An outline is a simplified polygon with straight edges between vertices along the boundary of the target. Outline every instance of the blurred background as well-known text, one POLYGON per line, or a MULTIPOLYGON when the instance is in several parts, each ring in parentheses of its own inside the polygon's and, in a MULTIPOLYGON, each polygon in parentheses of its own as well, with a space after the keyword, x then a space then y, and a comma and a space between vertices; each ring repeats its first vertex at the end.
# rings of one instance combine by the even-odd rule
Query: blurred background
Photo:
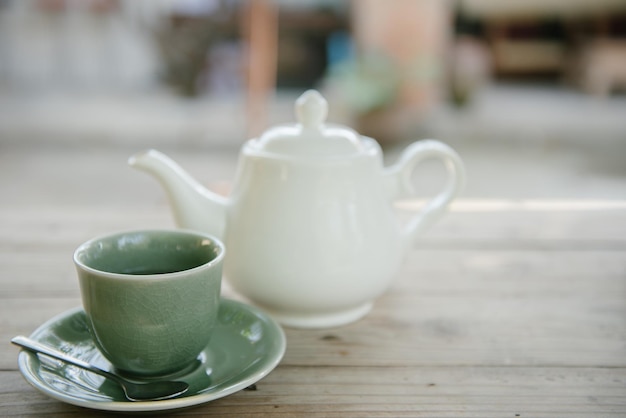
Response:
MULTIPOLYGON (((436 138, 456 148, 468 165, 469 182, 464 197, 486 199, 586 199, 626 201, 626 4, 623 0, 448 0, 191 0, 0 0, 0 186, 5 204, 26 204, 61 199, 54 187, 71 187, 62 198, 64 203, 91 201, 144 201, 146 188, 160 198, 158 186, 125 169, 126 156, 150 146, 167 151, 200 179, 219 181, 232 179, 239 146, 273 124, 293 121, 293 102, 305 89, 318 88, 330 102, 330 121, 348 124, 363 134, 375 137, 384 146, 386 162, 392 162, 406 145, 415 139, 436 138), (219 156, 209 168, 202 162, 208 153, 219 156)), ((439 188, 440 166, 425 167, 424 193, 439 188)))

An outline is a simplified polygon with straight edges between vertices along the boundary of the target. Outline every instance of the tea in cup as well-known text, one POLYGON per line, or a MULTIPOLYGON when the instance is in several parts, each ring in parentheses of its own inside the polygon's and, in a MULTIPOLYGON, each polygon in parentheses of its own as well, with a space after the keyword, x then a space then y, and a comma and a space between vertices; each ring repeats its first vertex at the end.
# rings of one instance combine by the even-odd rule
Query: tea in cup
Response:
POLYGON ((117 370, 123 373, 142 376, 155 376, 168 374, 184 369, 195 361, 200 352, 206 347, 217 321, 224 254, 224 246, 218 239, 202 233, 182 230, 144 230, 124 232, 93 239, 81 245, 74 253, 74 262, 77 270, 87 323, 96 345, 117 370))

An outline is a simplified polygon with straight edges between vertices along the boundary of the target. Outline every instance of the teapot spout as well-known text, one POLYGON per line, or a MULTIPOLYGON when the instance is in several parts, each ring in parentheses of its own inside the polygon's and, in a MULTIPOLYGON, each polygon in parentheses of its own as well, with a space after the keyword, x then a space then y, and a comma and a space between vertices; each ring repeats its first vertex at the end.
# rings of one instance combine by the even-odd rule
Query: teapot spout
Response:
POLYGON ((223 239, 226 223, 226 215, 228 203, 228 199, 210 191, 203 186, 171 159, 161 152, 154 150, 148 150, 131 156, 128 161, 129 165, 142 170, 154 176, 165 189, 171 203, 176 223, 180 227, 202 231, 223 239))

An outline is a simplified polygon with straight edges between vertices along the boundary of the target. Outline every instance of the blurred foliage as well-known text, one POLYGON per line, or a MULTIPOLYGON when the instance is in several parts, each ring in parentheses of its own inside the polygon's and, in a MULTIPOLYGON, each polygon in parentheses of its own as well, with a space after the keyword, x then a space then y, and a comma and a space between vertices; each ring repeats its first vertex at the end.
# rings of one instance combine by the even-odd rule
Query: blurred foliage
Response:
POLYGON ((398 70, 391 59, 383 53, 371 53, 360 55, 355 58, 337 63, 330 68, 328 74, 329 81, 337 85, 341 89, 349 107, 359 114, 363 114, 387 107, 393 103, 399 91, 400 77, 398 70))

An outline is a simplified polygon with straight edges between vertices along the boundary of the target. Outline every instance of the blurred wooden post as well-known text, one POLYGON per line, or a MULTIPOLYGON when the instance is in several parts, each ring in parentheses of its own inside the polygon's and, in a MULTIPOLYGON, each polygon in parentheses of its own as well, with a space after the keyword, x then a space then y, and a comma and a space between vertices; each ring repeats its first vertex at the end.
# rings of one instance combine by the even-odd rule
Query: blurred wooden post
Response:
POLYGON ((444 77, 445 58, 451 34, 449 3, 441 0, 396 0, 389 2, 377 0, 355 0, 352 4, 352 12, 355 39, 360 53, 383 53, 394 63, 401 76, 400 96, 398 99, 401 104, 421 108, 428 107, 440 100, 440 91, 444 77))
POLYGON ((385 108, 361 116, 358 123, 360 132, 377 138, 382 141, 391 141, 413 135, 414 130, 444 98, 446 56, 451 34, 449 2, 438 0, 396 0, 392 1, 370 0, 353 0, 352 5, 353 31, 358 53, 364 56, 382 56, 392 63, 398 79, 398 91, 393 103, 387 104, 385 108))
POLYGON ((268 101, 276 86, 278 30, 278 8, 271 0, 249 0, 244 2, 243 32, 247 42, 246 76, 247 88, 247 131, 248 137, 254 137, 260 134, 266 127, 268 116, 268 101))

